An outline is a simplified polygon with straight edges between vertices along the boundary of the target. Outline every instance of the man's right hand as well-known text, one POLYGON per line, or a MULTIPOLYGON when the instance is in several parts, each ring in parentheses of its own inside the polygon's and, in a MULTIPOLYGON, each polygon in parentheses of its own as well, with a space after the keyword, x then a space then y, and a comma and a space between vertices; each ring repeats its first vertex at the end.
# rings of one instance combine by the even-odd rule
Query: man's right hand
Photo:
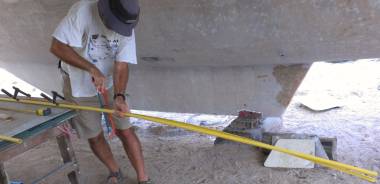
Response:
POLYGON ((94 66, 90 68, 89 72, 92 77, 93 82, 98 92, 103 93, 105 91, 105 87, 106 79, 104 75, 103 75, 99 69, 94 66))
POLYGON ((54 38, 53 37, 51 48, 50 47, 51 52, 63 61, 68 64, 76 67, 86 71, 92 76, 92 79, 95 86, 98 91, 103 92, 105 88, 105 85, 106 79, 99 69, 94 65, 90 62, 76 53, 73 48, 68 45, 61 42, 54 38))

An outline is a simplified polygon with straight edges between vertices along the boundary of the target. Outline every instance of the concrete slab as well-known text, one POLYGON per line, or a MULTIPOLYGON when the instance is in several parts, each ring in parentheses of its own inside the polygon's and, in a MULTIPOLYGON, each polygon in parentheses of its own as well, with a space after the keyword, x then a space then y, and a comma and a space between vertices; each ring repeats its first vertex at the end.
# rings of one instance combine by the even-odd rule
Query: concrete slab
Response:
MULTIPOLYGON (((332 160, 337 160, 337 152, 336 154, 337 146, 337 138, 335 137, 320 137, 316 135, 308 134, 285 133, 266 132, 263 133, 262 142, 263 142, 267 144, 275 145, 278 139, 307 139, 314 140, 316 143, 316 153, 315 151, 316 156, 332 160)), ((271 150, 262 149, 262 150, 265 154, 269 154, 271 150)))
MULTIPOLYGON (((303 139, 312 140, 314 141, 316 146, 315 147, 315 154, 318 158, 319 157, 326 159, 330 159, 318 136, 314 136, 309 138, 298 137, 294 136, 296 137, 290 137, 293 139, 303 139)), ((291 139, 288 137, 274 136, 272 139, 272 145, 275 145, 278 140, 281 139, 291 139)))
MULTIPOLYGON (((314 168, 314 163, 309 161, 292 156, 282 153, 276 151, 272 151, 268 157, 264 164, 265 167, 291 168, 314 168)), ((279 140, 278 140, 275 146, 276 146, 292 150, 301 152, 307 154, 315 155, 315 141, 313 140, 291 139, 281 139, 279 140)))

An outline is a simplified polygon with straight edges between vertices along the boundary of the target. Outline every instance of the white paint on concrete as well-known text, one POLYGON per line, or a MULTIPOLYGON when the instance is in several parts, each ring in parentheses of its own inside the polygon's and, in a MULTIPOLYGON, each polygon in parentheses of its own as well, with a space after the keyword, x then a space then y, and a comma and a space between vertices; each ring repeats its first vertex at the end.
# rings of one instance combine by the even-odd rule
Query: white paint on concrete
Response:
POLYGON ((265 133, 266 132, 276 132, 280 130, 283 126, 283 122, 281 117, 265 117, 262 122, 262 127, 265 133))

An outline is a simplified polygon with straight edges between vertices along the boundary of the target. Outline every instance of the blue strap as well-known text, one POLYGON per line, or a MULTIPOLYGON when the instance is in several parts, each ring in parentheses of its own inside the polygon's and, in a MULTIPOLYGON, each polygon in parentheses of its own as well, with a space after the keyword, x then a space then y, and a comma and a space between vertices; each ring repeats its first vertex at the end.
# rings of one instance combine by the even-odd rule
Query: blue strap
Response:
MULTIPOLYGON (((103 112, 102 115, 104 116, 107 129, 107 133, 110 134, 112 130, 109 118, 107 114, 103 112)), ((102 108, 104 108, 104 103, 102 98, 99 92, 97 92, 98 101, 99 101, 101 109, 102 108)))

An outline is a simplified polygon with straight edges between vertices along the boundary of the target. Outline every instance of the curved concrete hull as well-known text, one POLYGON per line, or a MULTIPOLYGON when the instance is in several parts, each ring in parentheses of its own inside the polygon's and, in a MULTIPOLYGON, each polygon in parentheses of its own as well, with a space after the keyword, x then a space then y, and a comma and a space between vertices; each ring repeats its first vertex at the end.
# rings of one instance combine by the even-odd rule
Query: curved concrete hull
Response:
POLYGON ((292 97, 305 75, 310 65, 304 64, 300 65, 282 66, 269 65, 261 66, 245 66, 211 67, 207 66, 199 67, 154 67, 134 68, 131 77, 131 81, 129 89, 130 98, 134 107, 150 110, 220 114, 237 114, 239 110, 243 109, 260 111, 264 113, 264 116, 280 116, 284 112, 292 97))
MULTIPOLYGON (((136 108, 167 111, 222 113, 234 113, 240 108, 247 108, 263 112, 268 115, 281 115, 311 63, 315 61, 333 61, 347 59, 380 57, 380 36, 378 32, 380 25, 376 23, 380 18, 380 3, 376 0, 311 0, 305 1, 291 0, 141 0, 142 12, 141 21, 137 30, 139 66, 133 66, 129 88, 136 108), (305 63, 301 68, 287 65, 305 63), (286 72, 278 76, 278 70, 286 72)), ((52 31, 75 0, 0 0, 0 67, 4 68, 46 91, 60 88, 56 66, 57 59, 48 52, 52 31)))

